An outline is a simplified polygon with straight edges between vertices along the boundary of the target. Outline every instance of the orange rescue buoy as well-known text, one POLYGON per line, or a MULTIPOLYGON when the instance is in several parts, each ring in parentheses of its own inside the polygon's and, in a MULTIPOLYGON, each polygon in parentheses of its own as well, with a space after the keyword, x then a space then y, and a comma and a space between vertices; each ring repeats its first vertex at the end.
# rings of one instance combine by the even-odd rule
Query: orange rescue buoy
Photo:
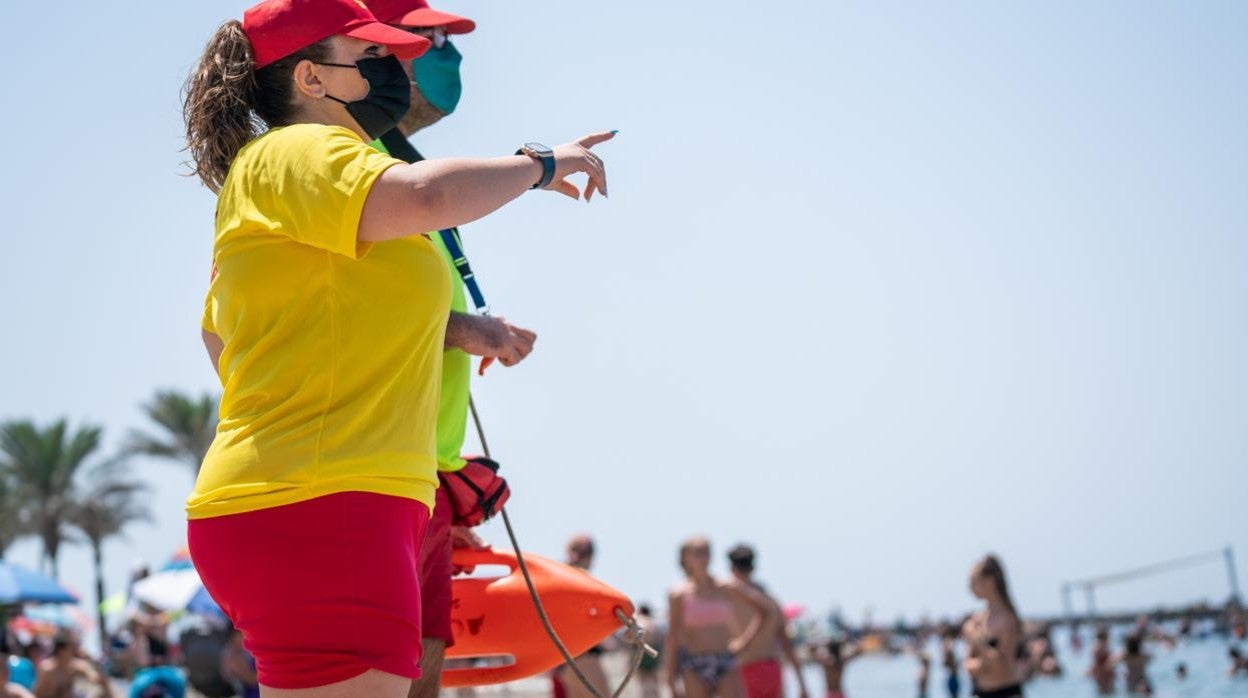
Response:
MULTIPOLYGON (((502 683, 537 675, 563 663, 563 657, 543 627, 513 553, 493 550, 477 551, 457 548, 452 555, 455 564, 461 567, 504 565, 510 572, 504 576, 491 578, 458 577, 454 580, 451 616, 454 644, 446 653, 447 659, 482 659, 485 666, 445 669, 442 674, 441 687, 460 687, 502 683)), ((623 627, 614 614, 617 608, 630 618, 635 610, 626 596, 583 571, 527 552, 524 559, 550 621, 565 646, 573 656, 578 656, 623 627)))

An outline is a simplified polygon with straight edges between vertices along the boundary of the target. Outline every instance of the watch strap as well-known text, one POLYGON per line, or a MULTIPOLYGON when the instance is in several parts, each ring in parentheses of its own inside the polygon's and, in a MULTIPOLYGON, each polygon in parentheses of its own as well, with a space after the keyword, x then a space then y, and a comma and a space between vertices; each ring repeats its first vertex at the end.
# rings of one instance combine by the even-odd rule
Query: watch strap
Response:
POLYGON ((552 151, 548 149, 546 154, 540 153, 526 146, 516 151, 516 155, 525 155, 537 160, 541 163, 543 170, 542 177, 537 183, 533 185, 532 189, 539 189, 548 186, 553 180, 556 169, 555 159, 552 151))

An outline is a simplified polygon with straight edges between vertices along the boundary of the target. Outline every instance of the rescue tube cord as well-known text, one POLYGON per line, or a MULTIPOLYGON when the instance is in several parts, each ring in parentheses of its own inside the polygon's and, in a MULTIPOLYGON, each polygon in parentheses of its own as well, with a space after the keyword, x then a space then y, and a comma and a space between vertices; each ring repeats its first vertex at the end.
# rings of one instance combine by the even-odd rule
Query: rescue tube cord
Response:
MULTIPOLYGON (((507 534, 517 558, 517 562, 538 615, 548 636, 564 658, 566 666, 570 668, 585 687, 596 698, 608 698, 600 693, 576 663, 574 658, 561 640, 549 619, 531 576, 508 513, 505 507, 500 510, 507 534)), ((616 606, 613 613, 626 629, 625 640, 634 647, 629 669, 617 690, 612 693, 611 698, 619 698, 635 674, 644 656, 658 657, 657 650, 645 643, 645 631, 635 621, 616 606)), ((484 455, 492 460, 475 402, 470 395, 469 406, 484 455)))

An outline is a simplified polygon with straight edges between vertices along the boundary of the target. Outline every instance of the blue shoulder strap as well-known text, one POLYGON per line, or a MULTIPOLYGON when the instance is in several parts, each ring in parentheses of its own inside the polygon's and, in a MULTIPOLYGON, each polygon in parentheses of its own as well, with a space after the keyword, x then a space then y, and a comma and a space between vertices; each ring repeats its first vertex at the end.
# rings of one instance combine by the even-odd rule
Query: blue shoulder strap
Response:
POLYGON ((468 291, 479 314, 488 316, 490 312, 473 272, 460 244, 457 229, 452 228, 438 231, 440 236, 453 261, 455 267, 459 273, 464 284, 468 291))

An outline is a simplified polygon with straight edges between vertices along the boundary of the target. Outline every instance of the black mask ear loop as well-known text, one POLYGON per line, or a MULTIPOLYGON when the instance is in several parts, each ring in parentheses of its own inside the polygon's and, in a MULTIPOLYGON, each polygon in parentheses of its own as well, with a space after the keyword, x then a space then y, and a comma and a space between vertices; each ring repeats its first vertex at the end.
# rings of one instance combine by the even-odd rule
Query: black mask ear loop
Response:
MULTIPOLYGON (((323 66, 356 69, 358 72, 358 66, 353 64, 345 64, 328 62, 310 61, 315 65, 321 65, 323 66)), ((330 95, 326 92, 324 96, 342 105, 346 106, 348 102, 330 95)))
POLYGON ((356 69, 369 85, 369 92, 363 99, 348 102, 327 93, 325 96, 342 105, 370 139, 376 139, 398 125, 410 106, 410 80, 398 59, 391 55, 379 58, 364 58, 352 65, 348 64, 312 62, 317 65, 356 69))

